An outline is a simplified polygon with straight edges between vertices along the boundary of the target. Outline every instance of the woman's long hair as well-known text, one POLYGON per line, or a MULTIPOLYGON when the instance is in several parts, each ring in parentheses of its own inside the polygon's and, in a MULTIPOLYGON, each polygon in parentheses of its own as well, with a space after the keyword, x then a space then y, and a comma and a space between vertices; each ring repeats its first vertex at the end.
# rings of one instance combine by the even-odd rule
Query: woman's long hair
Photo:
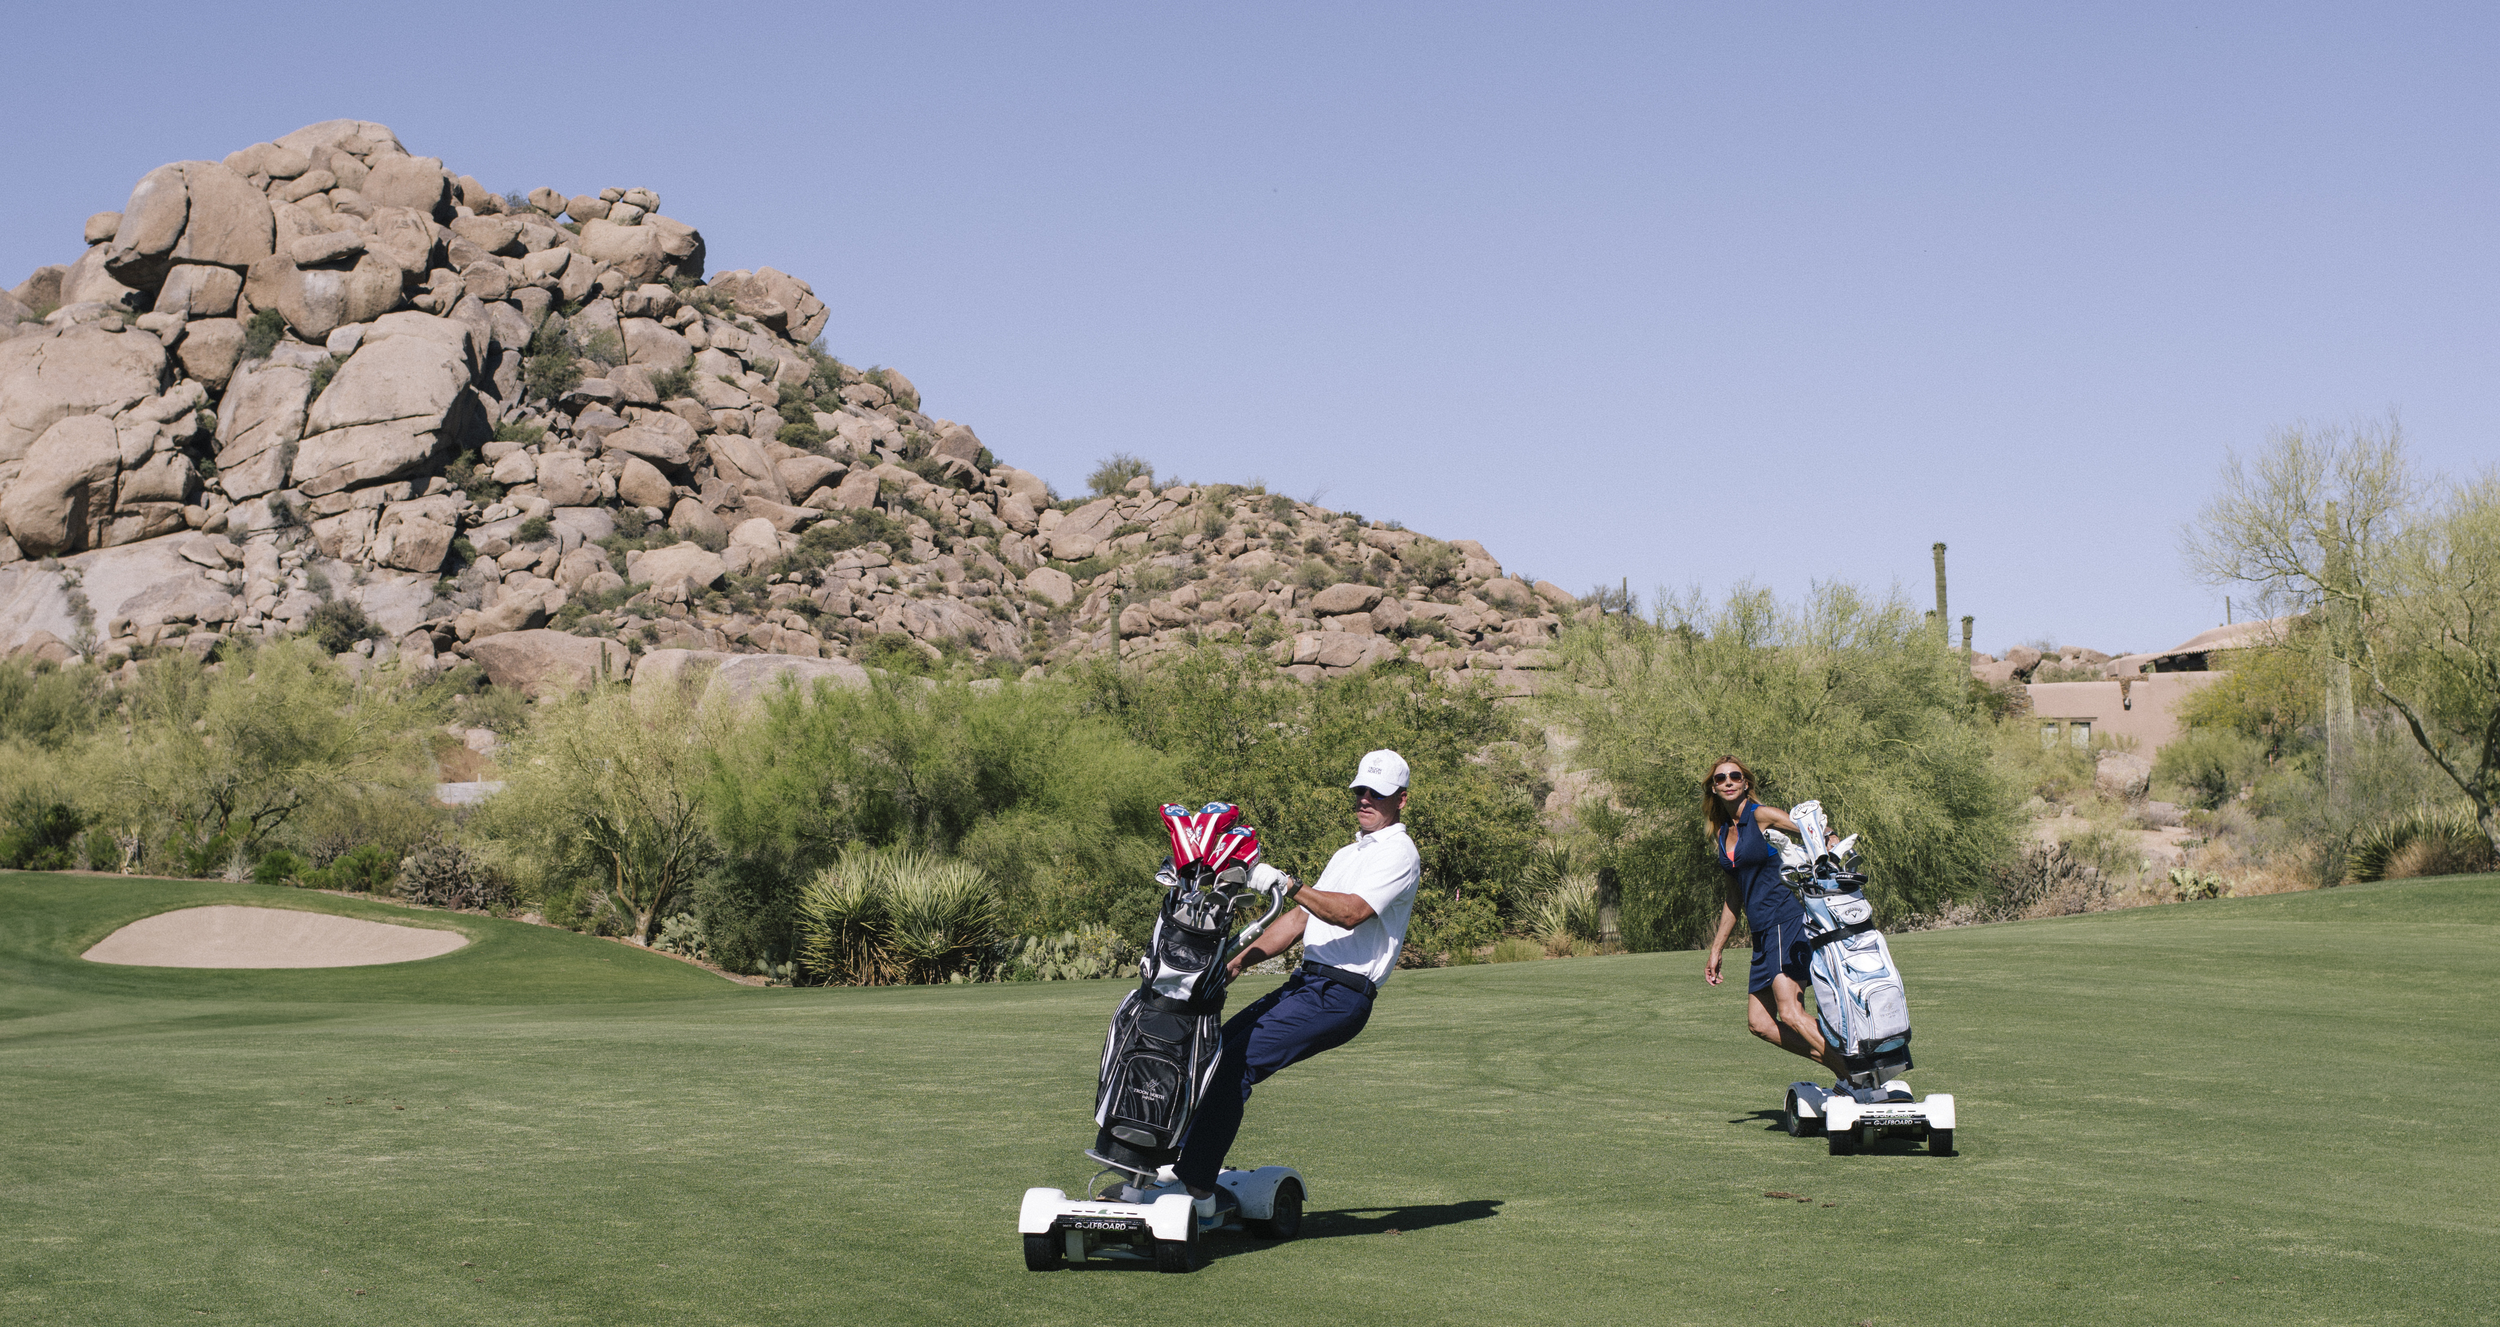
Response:
POLYGON ((1746 783, 1744 795, 1735 804, 1740 808, 1746 802, 1754 799, 1759 787, 1752 771, 1737 757, 1726 755, 1712 762, 1706 769, 1702 787, 1705 817, 1715 851, 1725 826, 1733 821, 1735 814, 1714 791, 1711 778, 1721 766, 1733 764, 1745 775, 1746 783))

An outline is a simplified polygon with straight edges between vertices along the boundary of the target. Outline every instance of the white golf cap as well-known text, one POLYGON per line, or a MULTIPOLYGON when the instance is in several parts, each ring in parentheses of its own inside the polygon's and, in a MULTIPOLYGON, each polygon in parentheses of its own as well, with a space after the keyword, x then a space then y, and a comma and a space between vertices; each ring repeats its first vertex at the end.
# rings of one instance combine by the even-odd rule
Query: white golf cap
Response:
POLYGON ((1407 762, 1393 750, 1382 749, 1369 752, 1361 759, 1356 777, 1348 786, 1368 788, 1383 795, 1391 795, 1404 790, 1408 785, 1410 773, 1407 762))

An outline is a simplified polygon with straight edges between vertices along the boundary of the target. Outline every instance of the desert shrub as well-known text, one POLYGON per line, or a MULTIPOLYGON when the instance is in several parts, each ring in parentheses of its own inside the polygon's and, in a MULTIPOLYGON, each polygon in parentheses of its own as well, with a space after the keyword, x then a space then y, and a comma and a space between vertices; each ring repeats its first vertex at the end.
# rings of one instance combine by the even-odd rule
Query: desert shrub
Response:
POLYGON ((2072 858, 2106 875, 2130 874, 2143 871, 2146 859, 2133 835, 2115 826, 2092 825, 2066 834, 2060 838, 2060 844, 2072 858))
POLYGON ((351 681, 315 641, 299 639, 250 648, 230 643, 231 656, 212 671, 185 652, 154 659, 123 692, 128 720, 127 741, 97 748, 92 795, 102 824, 168 848, 196 875, 222 870, 236 853, 256 859, 275 835, 289 830, 307 809, 326 800, 415 782, 409 755, 422 747, 411 737, 426 719, 394 689, 351 681))
POLYGON ((550 318, 532 337, 523 354, 523 387, 527 399, 551 402, 580 384, 585 375, 578 350, 558 322, 550 318))
POLYGON ((1014 937, 998 947, 997 980, 1009 981, 1087 980, 1124 977, 1133 974, 1140 950, 1126 941, 1112 926, 1090 923, 1054 935, 1014 937))
POLYGON ((543 444, 547 431, 544 425, 517 419, 499 422, 494 427, 492 437, 494 441, 521 444, 525 446, 543 444))
POLYGON ((2187 804, 2209 810, 2238 795, 2242 787, 2254 784, 2264 771, 2266 752, 2261 742, 2232 727, 2191 727, 2155 755, 2153 775, 2156 782, 2179 791, 2187 804))
POLYGON ((691 397, 694 384, 694 371, 690 363, 680 367, 651 374, 650 379, 655 392, 662 401, 691 397))
POLYGON ((879 669, 899 675, 918 676, 929 674, 933 666, 931 660, 910 635, 899 632, 883 632, 860 642, 853 652, 854 659, 865 667, 879 669))
POLYGON ((1075 672, 1098 710, 1114 719, 1135 740, 1172 758, 1186 774, 1177 802, 1231 801, 1261 830, 1269 861, 1311 880, 1352 833, 1346 781, 1366 751, 1386 747, 1399 751, 1413 768, 1413 787, 1404 817, 1422 857, 1427 891, 1482 885, 1505 916, 1516 910, 1507 891, 1538 838, 1536 775, 1519 756, 1522 725, 1481 690, 1443 685, 1412 666, 1383 666, 1307 686, 1279 678, 1268 663, 1210 645, 1143 671, 1100 661, 1075 672))
POLYGON ((594 923, 650 943, 664 918, 677 912, 718 851, 708 831, 715 746, 726 736, 727 717, 698 712, 677 695, 641 696, 614 689, 593 695, 583 704, 548 707, 514 743, 505 790, 477 809, 469 823, 481 841, 489 863, 507 871, 517 889, 561 907, 579 907, 594 923))
POLYGON ((112 708, 101 670, 81 665, 62 669, 38 660, 0 660, 0 739, 20 741, 45 751, 58 752, 78 738, 98 728, 112 708))
POLYGON ((1548 952, 1571 953, 1575 941, 1594 944, 1602 939, 1597 878, 1592 875, 1568 876, 1527 907, 1523 919, 1527 933, 1544 945, 1548 952))
POLYGON ((896 848, 852 847, 802 889, 798 910, 798 960, 803 970, 825 984, 866 985, 942 982, 974 973, 997 937, 999 905, 986 874, 969 862, 896 848))
POLYGON ((667 919, 652 947, 662 951, 700 960, 709 960, 710 950, 706 930, 700 918, 692 913, 680 913, 667 919))
POLYGON ((79 836, 88 826, 83 812, 64 801, 49 799, 31 790, 20 789, 0 814, 0 867, 23 870, 64 870, 76 865, 79 836))
POLYGON ((398 872, 399 862, 389 849, 377 844, 361 844, 339 855, 326 866, 299 872, 303 883, 312 888, 357 893, 389 893, 398 872))
POLYGON ((846 511, 836 518, 817 521, 801 537, 798 553, 830 559, 830 555, 875 542, 898 548, 908 541, 908 534, 904 525, 884 512, 872 508, 846 511))
POLYGON ((800 420, 786 423, 777 431, 776 439, 785 445, 805 450, 820 451, 829 435, 812 421, 800 420))
POLYGON ((1546 957, 1546 947, 1538 941, 1516 936, 1506 936, 1494 943, 1488 962, 1503 963, 1538 960, 1546 957))
POLYGON ((84 869, 96 871, 120 870, 124 865, 124 855, 121 841, 112 831, 100 827, 88 830, 80 842, 80 866, 84 869))
POLYGON ((1569 686, 1546 700, 1547 712, 1578 732, 1592 767, 1643 817, 1644 829, 1619 855, 1620 923, 1627 944, 1643 950, 1703 944, 1716 921, 1726 878, 1707 850, 1701 783, 1710 764, 1728 753, 1744 758, 1760 781, 1754 795, 1772 806, 1819 798, 1842 833, 1861 833, 1880 918, 1940 912, 1948 901, 1979 898, 1994 868, 2014 852, 2017 797, 1991 759, 1994 734, 1967 704, 1962 663, 1897 595, 1877 602, 1844 585, 1822 585, 1801 605, 1786 608, 1767 592, 1742 586, 1715 609, 1690 596, 1662 604, 1647 623, 1620 619, 1572 628, 1560 642, 1569 686))
POLYGON ((302 878, 311 868, 311 863, 303 857, 284 847, 274 847, 267 852, 253 865, 252 876, 255 883, 270 886, 278 886, 302 883, 302 878))
POLYGON ((2227 897, 2233 892, 2229 883, 2220 877, 2181 867, 2168 870, 2167 882, 2177 902, 2188 902, 2227 897))
POLYGON ((1500 939, 1503 924, 1492 891, 1463 888, 1419 888, 1399 963, 1408 967, 1439 965, 1445 956, 1457 964, 1472 961, 1475 951, 1500 939))
POLYGON ((317 400, 332 380, 345 361, 343 357, 334 354, 328 356, 313 366, 310 372, 310 398, 317 400))
POLYGON ((2465 804, 2439 809, 2418 809, 2379 820, 2355 836, 2346 859, 2346 879, 2357 882, 2491 871, 2495 869, 2491 846, 2465 804))
POLYGON ((1088 476, 1088 489, 1096 496, 1108 496, 1122 492, 1128 483, 1140 477, 1153 478, 1154 470, 1150 462, 1121 450, 1102 460, 1088 476))
POLYGON ((480 504, 490 504, 500 500, 506 488, 491 478, 491 467, 486 466, 475 451, 462 453, 446 466, 444 473, 447 482, 454 488, 463 491, 480 504))
POLYGON ((484 911, 500 910, 513 900, 509 882, 492 864, 482 861, 451 840, 435 835, 417 845, 404 862, 391 862, 386 854, 376 854, 395 871, 400 897, 425 906, 484 911))
POLYGON ((246 326, 240 357, 244 360, 258 360, 269 355, 284 335, 286 323, 282 314, 274 308, 264 308, 256 311, 246 326))
POLYGON ((2032 844, 2002 864, 1992 875, 1989 888, 1967 920, 1978 922, 2013 920, 2037 914, 2066 915, 2099 910, 2107 904, 2111 890, 2105 876, 2076 858, 2063 844, 2032 844))
POLYGON ((552 523, 544 515, 527 517, 516 530, 514 542, 524 544, 544 541, 553 535, 552 523))
POLYGON ((358 604, 342 598, 325 601, 316 607, 307 620, 306 633, 320 645, 324 651, 334 655, 348 651, 361 641, 378 638, 381 633, 358 604))
POLYGON ((967 860, 981 868, 999 894, 1005 931, 1048 935, 1092 923, 1112 925, 1141 942, 1157 901, 1151 874, 1165 847, 1156 811, 1176 788, 1169 762, 1125 739, 1114 725, 1084 712, 1081 694, 1050 684, 977 691, 959 682, 930 687, 891 677, 864 691, 788 687, 767 697, 723 751, 715 772, 715 826, 727 863, 707 884, 701 910, 723 964, 740 970, 788 949, 796 890, 849 846, 903 847, 967 860))

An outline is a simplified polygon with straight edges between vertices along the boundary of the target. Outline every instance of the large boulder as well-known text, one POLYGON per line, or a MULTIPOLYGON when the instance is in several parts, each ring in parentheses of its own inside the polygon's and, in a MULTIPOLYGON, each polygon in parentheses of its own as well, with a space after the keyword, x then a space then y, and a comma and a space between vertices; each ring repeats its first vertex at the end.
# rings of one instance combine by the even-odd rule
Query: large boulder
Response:
POLYGON ((159 167, 141 178, 123 211, 111 242, 105 246, 105 266, 117 280, 140 290, 156 290, 177 261, 243 268, 273 252, 274 226, 270 203, 247 179, 222 163, 193 161, 159 167))
POLYGON ((451 185, 438 159, 394 155, 372 163, 368 177, 358 191, 375 206, 402 207, 430 216, 438 222, 452 220, 451 185))
POLYGON ((40 556, 75 550, 92 542, 101 543, 100 527, 114 504, 114 481, 122 464, 118 431, 109 419, 92 414, 71 416, 57 421, 34 442, 16 479, 0 497, 0 518, 25 555, 40 556))
POLYGON ((818 658, 785 654, 729 655, 714 667, 702 693, 701 704, 743 707, 787 684, 805 692, 821 685, 865 690, 871 683, 867 672, 860 664, 841 658, 818 658))
POLYGON ((353 269, 299 268, 288 254, 275 254, 252 264, 245 277, 244 294, 256 308, 275 308, 300 337, 319 343, 337 328, 371 321, 398 306, 403 300, 403 273, 391 263, 369 254, 353 269))
POLYGON ((1310 602, 1309 607, 1315 615, 1328 616, 1369 612, 1381 602, 1384 591, 1376 586, 1348 583, 1339 583, 1319 591, 1310 602))
POLYGON ((362 342, 311 407, 293 469, 299 489, 314 498, 344 488, 392 481, 419 472, 440 456, 456 450, 484 427, 484 413, 468 387, 469 368, 460 350, 430 335, 400 334, 362 342))
POLYGON ((0 343, 0 462, 22 459, 36 439, 62 418, 78 414, 115 414, 158 392, 167 379, 168 360, 162 343, 146 333, 109 331, 97 326, 82 326, 51 334, 21 336, 0 343))
POLYGON ((617 476, 618 496, 626 502, 640 507, 666 509, 673 504, 673 490, 666 477, 657 469, 639 457, 628 454, 617 476))
POLYGON ((1053 568, 1043 567, 1032 570, 1024 576, 1022 583, 1027 592, 1046 600, 1056 607, 1062 607, 1076 599, 1076 584, 1067 573, 1053 568))
POLYGON ((182 339, 177 346, 177 356, 186 375, 213 389, 222 390, 228 386, 238 364, 247 331, 241 322, 232 318, 207 318, 187 323, 182 339))
POLYGON ((582 690, 602 681, 623 681, 631 664, 630 650, 619 642, 544 629, 503 632, 471 641, 469 658, 480 665, 495 686, 517 688, 532 697, 582 690))
POLYGON ((242 274, 235 269, 203 263, 184 262, 174 265, 156 297, 153 311, 178 313, 189 319, 224 318, 233 312, 243 284, 242 274))
POLYGON ((1393 641, 1377 635, 1327 631, 1299 633, 1289 641, 1279 642, 1274 650, 1279 662, 1291 665, 1315 665, 1328 668, 1352 669, 1395 657, 1398 649, 1393 641))
POLYGON ((660 275, 667 258, 662 246, 662 233, 655 227, 621 224, 603 218, 583 222, 578 247, 583 254, 606 266, 614 268, 626 282, 637 285, 654 280, 660 275))
POLYGON ((1119 525, 1118 498, 1105 497, 1086 504, 1067 514, 1043 534, 1043 541, 1050 556, 1063 561, 1077 561, 1091 556, 1119 525))
POLYGON ((629 364, 656 372, 669 372, 686 367, 693 359, 694 349, 684 336, 650 318, 624 318, 621 323, 622 337, 629 364))
POLYGON ((720 478, 743 492, 776 503, 787 504, 788 496, 773 463, 755 440, 737 434, 715 433, 704 442, 720 478))
POLYGON ((672 473, 684 473, 692 464, 691 448, 698 437, 692 425, 672 414, 653 412, 634 424, 606 435, 601 441, 604 448, 636 457, 672 473))
POLYGON ((682 586, 694 592, 709 588, 726 574, 726 564, 722 557, 692 542, 683 542, 665 548, 629 553, 627 557, 626 578, 629 584, 649 584, 660 590, 682 586))
POLYGON ((310 371, 293 365, 259 361, 246 365, 236 372, 218 409, 217 458, 221 484, 229 496, 239 501, 288 487, 296 446, 302 438, 310 394, 310 371))

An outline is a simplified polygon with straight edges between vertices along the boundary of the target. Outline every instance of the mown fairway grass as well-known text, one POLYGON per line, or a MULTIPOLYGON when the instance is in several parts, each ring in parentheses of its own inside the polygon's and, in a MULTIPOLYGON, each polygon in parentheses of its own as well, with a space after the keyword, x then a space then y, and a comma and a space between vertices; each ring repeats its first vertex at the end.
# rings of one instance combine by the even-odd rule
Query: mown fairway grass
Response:
POLYGON ((1126 1269, 1025 1273, 1012 1223, 1023 1187, 1081 1184, 1094 1064, 1116 982, 891 990, 746 990, 655 955, 544 929, 244 885, 0 875, 0 1322, 503 1323, 1768 1323, 2478 1323, 2500 1317, 2500 1145, 2490 1106, 2500 1075, 2500 877, 2363 887, 1899 937, 1918 1027, 1919 1089, 1958 1094, 1962 1157, 1936 1160, 1909 1146, 1838 1160, 1769 1126, 1795 1062, 1742 1035, 1739 990, 1705 988, 1694 952, 1401 973, 1362 1040, 1260 1088, 1235 1161, 1296 1163, 1313 1186, 1308 1236, 1275 1247, 1227 1238, 1192 1278, 1126 1269), (241 901, 457 926, 478 942, 442 959, 376 968, 252 973, 98 967, 74 956, 115 927, 156 910, 241 901))

